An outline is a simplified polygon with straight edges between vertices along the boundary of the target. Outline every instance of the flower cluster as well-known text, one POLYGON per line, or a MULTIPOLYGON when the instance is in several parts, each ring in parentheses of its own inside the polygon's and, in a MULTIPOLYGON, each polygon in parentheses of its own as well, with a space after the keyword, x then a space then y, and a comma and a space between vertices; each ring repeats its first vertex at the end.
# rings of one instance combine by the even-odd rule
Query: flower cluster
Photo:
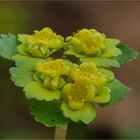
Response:
POLYGON ((60 35, 58 35, 55 33, 49 28, 45 28, 40 31, 35 31, 34 35, 25 35, 19 34, 18 37, 19 41, 23 44, 20 44, 17 48, 19 53, 25 55, 30 55, 34 57, 46 57, 50 55, 51 53, 62 47, 64 42, 64 38, 60 35))
POLYGON ((119 40, 107 38, 104 34, 100 33, 94 29, 84 29, 80 30, 72 36, 69 36, 65 39, 60 35, 55 34, 51 28, 45 28, 40 31, 35 31, 33 35, 23 34, 5 36, 0 40, 0 50, 3 57, 9 59, 16 61, 16 67, 11 68, 10 71, 12 78, 11 78, 15 83, 15 85, 22 87, 26 97, 30 100, 32 105, 31 110, 32 114, 34 115, 36 120, 48 126, 61 126, 72 121, 76 122, 81 121, 85 123, 88 123, 95 119, 96 115, 96 111, 94 103, 104 106, 111 105, 115 104, 122 99, 127 95, 129 88, 124 85, 117 80, 111 70, 108 69, 111 67, 118 67, 122 64, 135 59, 137 55, 135 51, 122 44, 119 40), (2 44, 8 44, 12 45, 8 48, 1 45, 2 44), (60 56, 59 54, 60 49, 62 54, 60 56), (73 57, 73 61, 69 59, 73 57), (78 61, 74 61, 76 57, 78 61))
POLYGON ((71 36, 67 37, 66 40, 68 42, 72 45, 74 51, 77 53, 85 55, 98 55, 102 54, 103 50, 107 47, 104 44, 105 39, 105 35, 98 32, 94 29, 89 29, 91 30, 85 29, 83 29, 81 30, 77 33, 73 35, 73 37, 71 36))
POLYGON ((75 53, 75 55, 79 55, 78 54, 84 57, 89 56, 109 57, 117 56, 121 54, 121 50, 119 50, 116 46, 119 42, 119 40, 113 39, 107 39, 105 35, 98 32, 94 29, 82 29, 72 36, 67 37, 66 40, 70 46, 70 50, 66 52, 69 54, 71 54, 75 53), (112 50, 113 48, 113 52, 112 50))

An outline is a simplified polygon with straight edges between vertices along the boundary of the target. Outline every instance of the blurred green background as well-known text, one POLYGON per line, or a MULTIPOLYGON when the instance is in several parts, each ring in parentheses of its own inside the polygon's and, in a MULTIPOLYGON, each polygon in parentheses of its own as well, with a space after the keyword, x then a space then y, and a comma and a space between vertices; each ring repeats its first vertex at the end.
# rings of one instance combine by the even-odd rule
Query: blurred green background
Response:
MULTIPOLYGON (((109 37, 117 38, 128 44, 131 47, 140 52, 140 2, 97 2, 91 1, 87 2, 81 1, 73 2, 75 1, 62 1, 42 2, 37 1, 13 2, 4 2, 0 1, 0 33, 7 33, 9 32, 14 34, 21 33, 32 33, 34 29, 40 29, 47 26, 51 27, 56 32, 65 36, 73 33, 72 32, 85 27, 88 28, 94 28, 105 33, 109 37)), ((106 139, 113 138, 140 138, 140 90, 140 57, 138 60, 131 63, 123 65, 120 69, 114 69, 117 78, 132 88, 131 94, 117 105, 106 108, 97 107, 97 119, 88 125, 85 125, 81 123, 75 124, 70 124, 68 131, 67 138, 77 138, 81 139, 88 138, 108 138, 106 139)), ((29 103, 25 98, 21 88, 17 88, 10 80, 10 75, 8 69, 14 64, 6 60, 0 59, 0 139, 9 138, 34 138, 53 138, 54 128, 47 128, 41 124, 35 122, 32 115, 30 115, 30 111, 28 107, 29 103)))

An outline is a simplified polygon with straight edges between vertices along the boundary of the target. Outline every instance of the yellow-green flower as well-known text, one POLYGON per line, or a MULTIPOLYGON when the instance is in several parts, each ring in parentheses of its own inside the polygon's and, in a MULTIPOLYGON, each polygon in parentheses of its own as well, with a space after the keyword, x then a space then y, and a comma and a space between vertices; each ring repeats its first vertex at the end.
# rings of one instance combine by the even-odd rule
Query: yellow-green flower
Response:
POLYGON ((66 40, 67 41, 71 43, 73 46, 74 44, 74 48, 78 53, 83 54, 89 55, 93 54, 96 55, 101 54, 103 50, 105 47, 105 45, 103 43, 105 39, 105 35, 98 32, 94 29, 89 29, 91 30, 85 29, 81 29, 83 30, 78 31, 78 33, 74 34, 72 38, 72 36, 67 37, 66 40))
MULTIPOLYGON (((110 71, 106 69, 101 68, 97 68, 95 64, 92 62, 86 62, 75 68, 73 68, 70 73, 70 77, 74 82, 74 84, 79 85, 79 89, 76 85, 78 91, 81 92, 81 96, 82 95, 82 91, 86 91, 84 89, 88 89, 86 88, 92 87, 90 91, 93 95, 94 93, 94 98, 91 98, 92 101, 95 101, 99 103, 104 103, 109 101, 110 99, 110 90, 107 86, 106 88, 106 83, 114 79, 114 74, 110 71), (85 88, 83 89, 81 88, 85 88)), ((75 92, 76 95, 79 92, 75 92)), ((79 97, 80 94, 79 93, 77 97, 79 97)), ((75 89, 76 91, 76 88, 75 89)), ((86 96, 85 97, 86 99, 86 96)))
POLYGON ((69 48, 65 53, 65 54, 69 54, 74 55, 78 57, 106 57, 108 58, 120 55, 121 53, 121 52, 116 46, 120 41, 116 39, 107 39, 105 35, 100 33, 94 29, 82 29, 77 32, 78 33, 73 34, 73 36, 68 36, 66 39, 66 40, 68 44, 69 48))
POLYGON ((113 79, 114 77, 113 73, 110 71, 106 69, 102 68, 97 68, 95 64, 96 63, 90 62, 85 62, 83 63, 78 67, 72 69, 70 73, 70 76, 72 80, 77 81, 77 78, 78 80, 80 76, 81 79, 86 79, 86 82, 95 86, 99 86, 104 84, 113 79))
POLYGON ((69 118, 74 121, 77 122, 80 120, 86 123, 88 123, 95 118, 96 114, 96 112, 95 108, 92 104, 93 101, 95 96, 95 87, 91 85, 90 85, 83 79, 78 79, 80 80, 74 83, 69 83, 65 85, 62 91, 63 100, 64 100, 61 105, 61 110, 62 110, 65 117, 69 118))
POLYGON ((65 60, 59 59, 56 59, 52 60, 44 61, 37 63, 35 68, 37 72, 40 72, 52 77, 62 75, 66 75, 68 74, 70 69, 68 65, 65 64, 65 60))
POLYGON ((95 87, 86 83, 85 79, 77 79, 79 80, 74 83, 70 83, 66 84, 65 88, 64 86, 62 93, 63 92, 64 99, 68 104, 69 107, 73 110, 77 110, 83 107, 86 101, 87 102, 93 102, 95 95, 95 87))
POLYGON ((111 92, 110 88, 105 85, 110 81, 114 79, 114 76, 112 72, 106 69, 101 68, 97 68, 95 64, 92 62, 86 62, 78 66, 77 66, 70 71, 70 78, 72 81, 72 83, 69 83, 64 86, 62 92, 63 101, 61 105, 61 108, 65 117, 71 118, 72 120, 76 122, 80 120, 84 122, 86 122, 85 119, 89 120, 88 121, 92 118, 92 120, 95 116, 95 109, 93 105, 92 104, 93 102, 102 103, 106 103, 110 101, 110 92, 111 92), (86 113, 90 115, 87 117, 85 117, 86 115, 86 113), (80 116, 80 114, 83 114, 83 113, 85 114, 80 116))
POLYGON ((39 78, 43 83, 43 86, 49 89, 55 89, 60 88, 65 84, 65 80, 60 76, 64 75, 68 75, 70 70, 70 68, 66 63, 66 61, 59 59, 54 59, 56 60, 52 60, 46 61, 38 62, 35 67, 36 73, 34 75, 35 80, 39 78))
MULTIPOLYGON (((51 101, 56 99, 60 99, 61 95, 61 90, 65 84, 66 82, 66 78, 67 78, 71 68, 71 62, 67 61, 69 60, 56 59, 55 60, 51 60, 45 61, 41 60, 40 62, 38 59, 37 63, 34 63, 34 69, 28 73, 29 76, 32 75, 32 80, 26 85, 24 89, 26 97, 30 99, 34 98, 37 100, 42 100, 51 101)), ((30 62, 32 59, 28 61, 30 62)))
POLYGON ((34 57, 46 57, 58 49, 63 47, 64 39, 61 35, 58 35, 51 30, 53 29, 48 28, 44 28, 40 31, 34 31, 34 35, 26 35, 20 34, 18 35, 18 39, 22 44, 21 43, 18 47, 18 52, 21 54, 26 55, 30 55, 34 57))

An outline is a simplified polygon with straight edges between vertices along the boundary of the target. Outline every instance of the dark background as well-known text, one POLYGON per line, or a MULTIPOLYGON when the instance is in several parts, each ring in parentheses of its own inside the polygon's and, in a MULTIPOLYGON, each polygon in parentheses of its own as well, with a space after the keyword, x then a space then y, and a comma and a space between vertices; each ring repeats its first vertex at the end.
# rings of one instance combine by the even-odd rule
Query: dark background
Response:
MULTIPOLYGON (((7 33, 9 32, 14 34, 21 33, 32 33, 34 29, 40 30, 41 28, 49 26, 56 32, 65 36, 72 34, 72 32, 82 28, 94 28, 101 32, 103 32, 109 37, 117 38, 128 44, 131 47, 140 52, 140 2, 103 2, 85 1, 70 2, 66 1, 40 2, 26 2, 0 2, 0 33, 7 33)), ((119 69, 114 69, 117 78, 132 88, 131 94, 117 105, 112 107, 105 108, 97 107, 97 116, 96 120, 88 125, 85 125, 81 123, 75 124, 70 124, 68 131, 67 138, 140 138, 140 85, 140 57, 136 61, 124 65, 119 69)), ((0 138, 53 138, 54 128, 47 128, 41 124, 35 122, 32 115, 30 115, 30 111, 28 107, 28 102, 25 98, 21 88, 17 88, 10 80, 10 75, 8 70, 13 64, 6 60, 0 59, 0 138)))

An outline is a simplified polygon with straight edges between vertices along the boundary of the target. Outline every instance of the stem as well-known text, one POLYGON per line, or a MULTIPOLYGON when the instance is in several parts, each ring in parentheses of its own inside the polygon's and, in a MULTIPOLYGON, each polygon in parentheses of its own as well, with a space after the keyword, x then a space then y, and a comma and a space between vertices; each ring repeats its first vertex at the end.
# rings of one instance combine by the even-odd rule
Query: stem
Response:
POLYGON ((57 139, 61 140, 65 140, 66 138, 67 129, 67 125, 66 125, 62 127, 56 127, 55 130, 55 140, 59 140, 57 139))

